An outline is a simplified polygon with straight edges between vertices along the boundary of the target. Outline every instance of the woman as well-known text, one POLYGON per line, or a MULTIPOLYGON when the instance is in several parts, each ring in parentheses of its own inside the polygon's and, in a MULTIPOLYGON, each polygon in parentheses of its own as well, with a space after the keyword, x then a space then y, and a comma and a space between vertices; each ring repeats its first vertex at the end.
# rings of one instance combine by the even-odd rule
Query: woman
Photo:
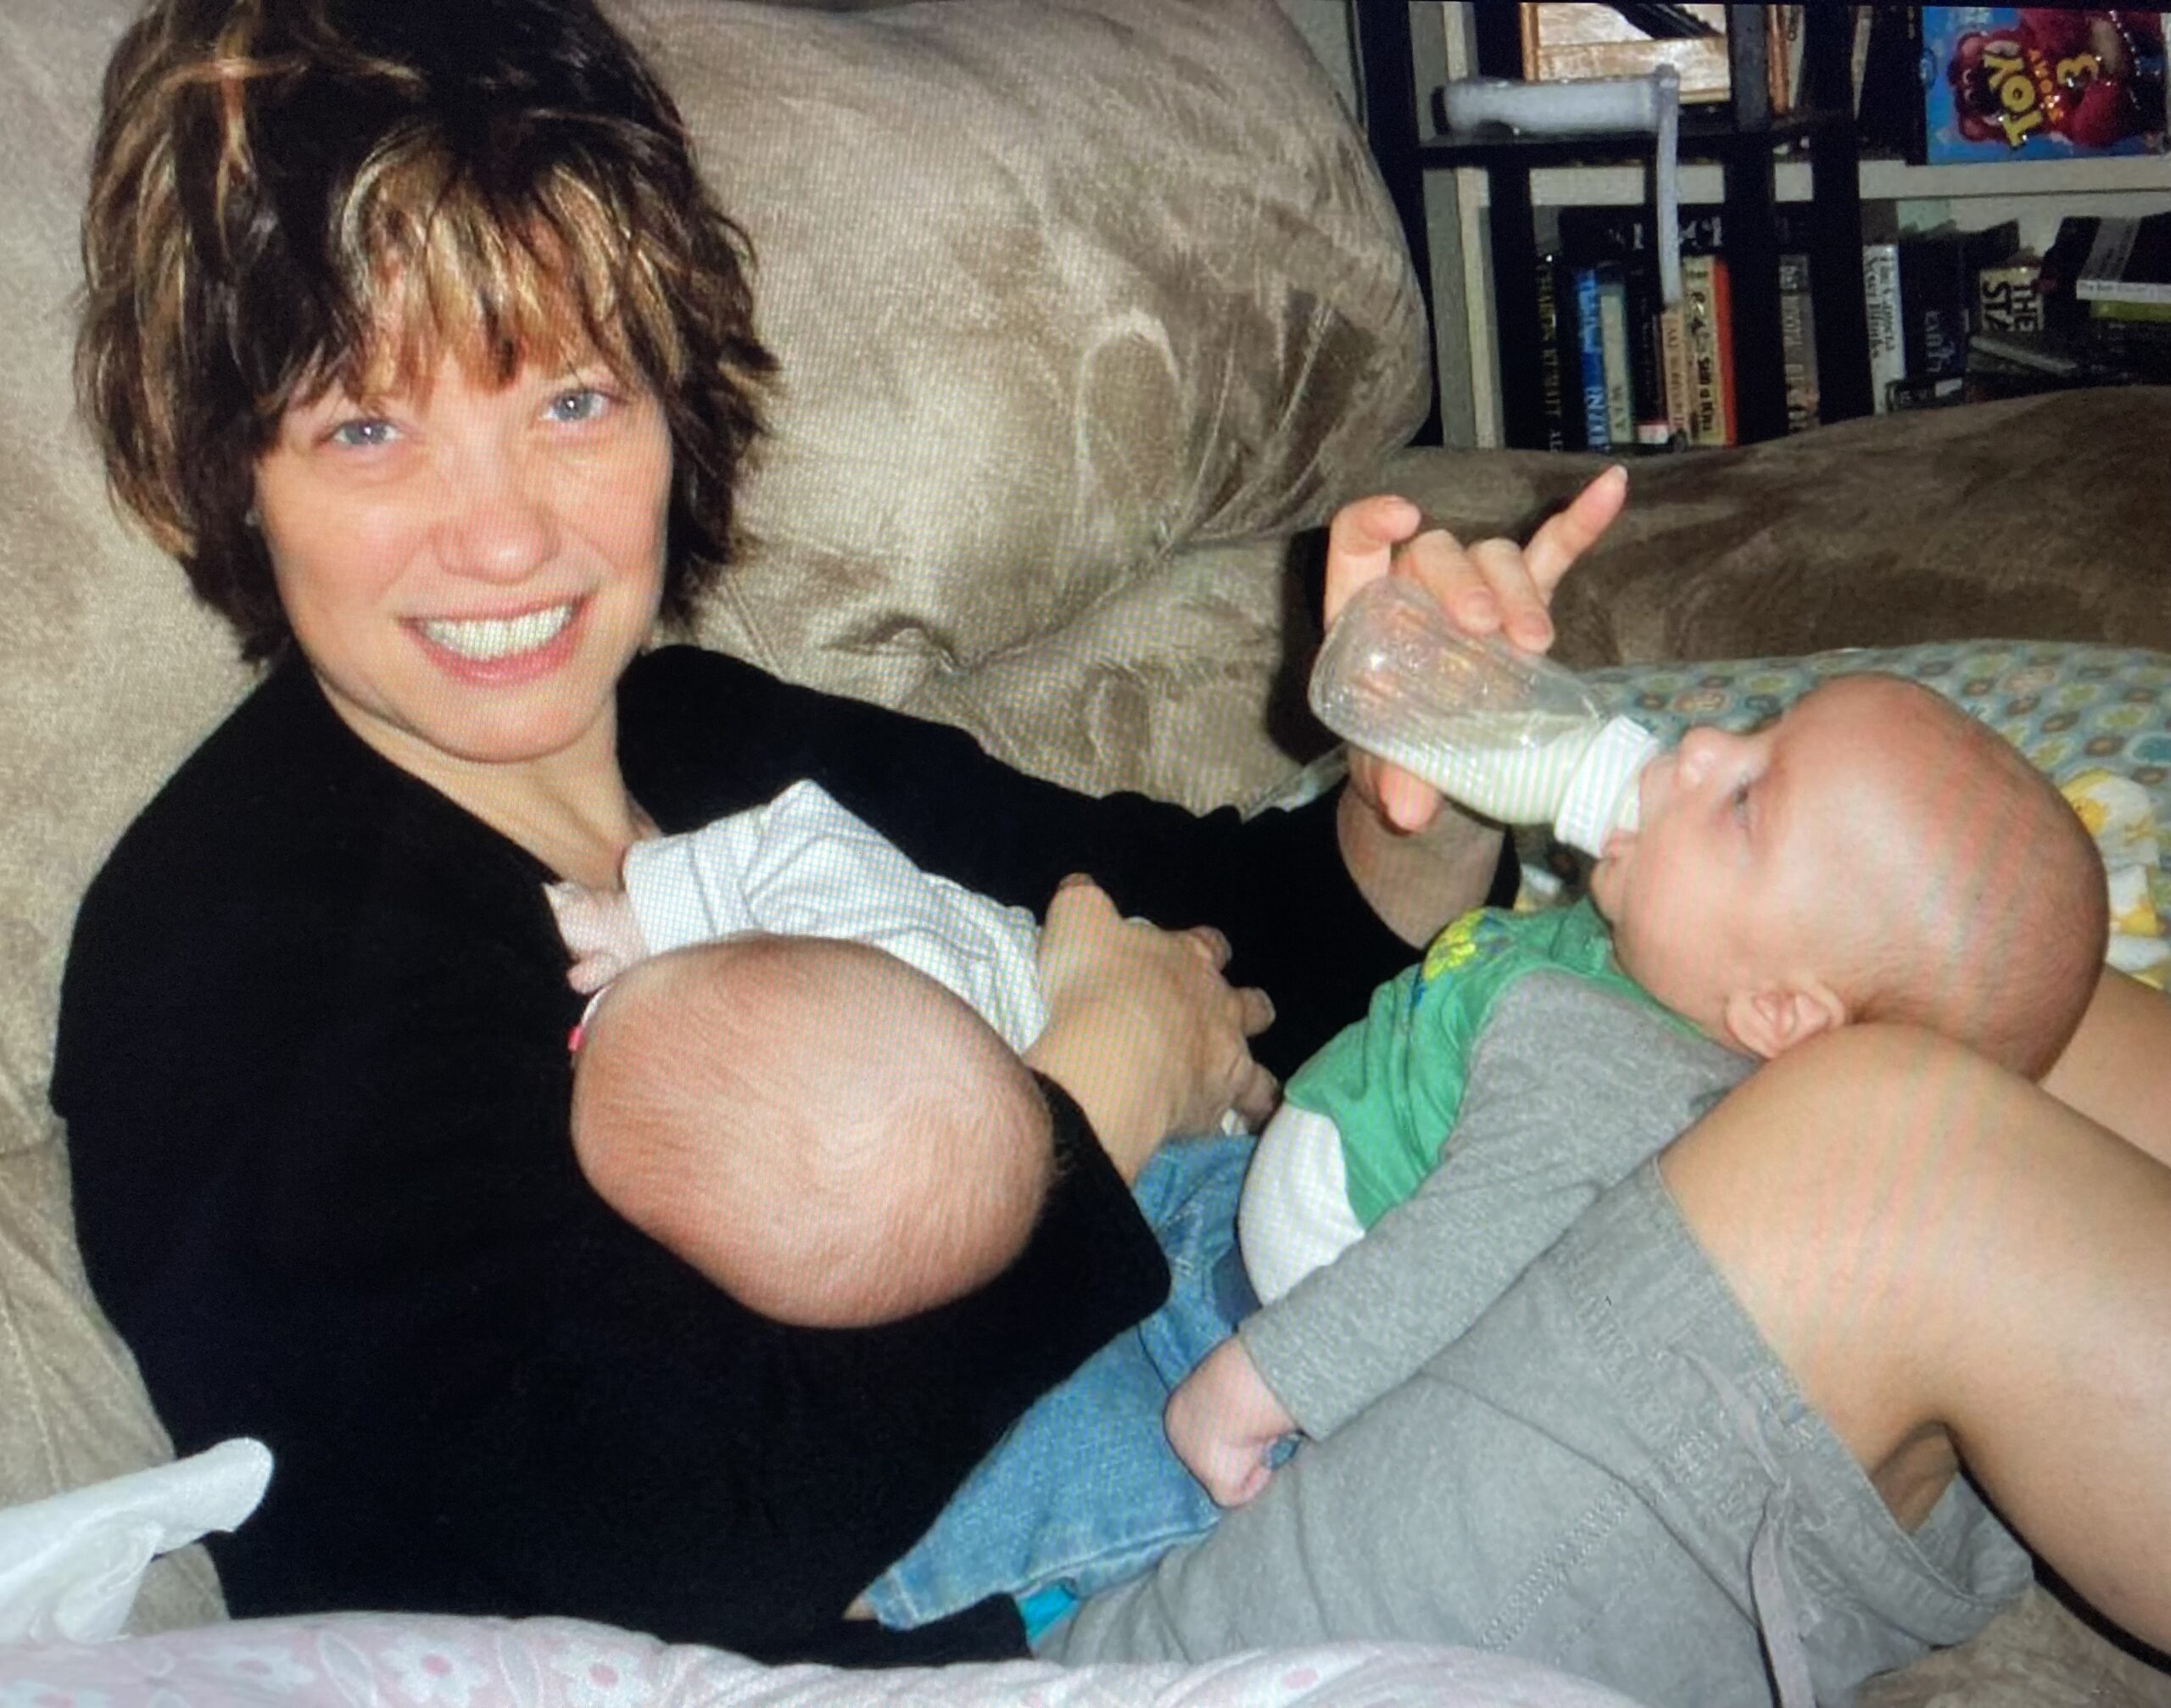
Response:
MULTIPOLYGON (((157 0, 110 67, 84 241, 89 286, 78 373, 116 488, 269 673, 130 829, 84 902, 66 979, 53 1100, 70 1124, 86 1264, 181 1450, 242 1432, 267 1439, 280 1466, 265 1507, 215 1553, 236 1613, 357 1605, 581 1615, 769 1655, 892 1653, 840 1616, 1027 1404, 1159 1301, 1167 1271, 1122 1183, 1164 1137, 1272 1096, 1247 1046, 1281 999, 1272 1063, 1298 1060, 1419 938, 1483 891, 1498 843, 1464 825, 1403 838, 1361 800, 1241 825, 1128 798, 1098 803, 1004 770, 959 734, 805 691, 685 648, 637 657, 658 615, 680 619, 728 554, 734 487, 772 363, 754 334, 741 236, 706 196, 668 98, 589 0, 157 0), (1026 1253, 982 1293, 899 1326, 858 1332, 795 1332, 747 1314, 606 1212, 579 1177, 567 1140, 567 1032, 578 1014, 542 884, 613 885, 629 843, 767 799, 810 777, 934 871, 1050 916, 1043 970, 1052 1019, 1032 1054, 1061 1168, 1026 1253)), ((1476 565, 1435 539, 1426 554, 1443 584, 1542 626, 1541 591, 1619 505, 1612 480, 1552 527, 1530 562, 1510 547, 1476 565)), ((922 1640, 918 1653, 1016 1651, 1016 1617, 999 1606, 922 1640)), ((1345 517, 1342 542, 1379 555, 1416 519, 1392 500, 1345 517)))
MULTIPOLYGON (((668 100, 584 0, 158 0, 114 59, 93 179, 81 377, 117 488, 271 671, 132 827, 85 901, 69 969, 53 1098, 70 1124, 86 1263, 181 1448, 247 1429, 271 1441, 281 1466, 264 1510, 217 1552, 236 1611, 351 1605, 578 1614, 768 1655, 898 1653, 838 1616, 1028 1402, 1158 1299, 1165 1272, 1120 1182, 1165 1135, 1271 1093, 1246 1043, 1279 1003, 1267 1067, 1301 1058, 1403 955, 1483 890, 1498 849, 1405 776, 1365 761, 1337 805, 1242 827, 1126 800, 1093 803, 1003 771, 960 735, 773 683, 740 665, 681 649, 636 657, 655 614, 679 617, 728 551, 732 483, 758 417, 762 375, 737 234, 702 195, 668 100), (1034 907, 1074 869, 1101 877, 1049 907, 1049 1029, 1033 1054, 1062 1168, 1028 1252, 983 1292, 907 1324, 853 1334, 791 1331, 746 1316, 600 1209, 574 1169, 565 1130, 572 996, 540 885, 553 875, 609 885, 630 841, 766 798, 810 776, 932 870, 1034 907)), ((1906 1523, 1950 1485, 1958 1445, 2020 1527, 2112 1614, 2162 1639, 2171 1362, 2171 1173, 2038 1092, 1921 1039, 1867 1029, 1758 1074, 1666 1158, 1679 1226, 1817 1409, 1805 1421, 1906 1523), (1930 1084, 1934 1124, 1900 1094, 1930 1084)), ((1545 644, 1544 595, 1622 500, 1604 479, 1530 544, 1459 549, 1394 499, 1353 505, 1331 530, 1329 607, 1377 573, 1416 575, 1468 626, 1545 644)), ((2160 1036, 2160 1019, 2112 985, 2051 1082, 2071 1108, 2160 1135, 2169 1098, 2117 1076, 2123 1035, 2160 1036)), ((918 1653, 1014 1649, 1015 1618, 983 1608, 918 1653)))

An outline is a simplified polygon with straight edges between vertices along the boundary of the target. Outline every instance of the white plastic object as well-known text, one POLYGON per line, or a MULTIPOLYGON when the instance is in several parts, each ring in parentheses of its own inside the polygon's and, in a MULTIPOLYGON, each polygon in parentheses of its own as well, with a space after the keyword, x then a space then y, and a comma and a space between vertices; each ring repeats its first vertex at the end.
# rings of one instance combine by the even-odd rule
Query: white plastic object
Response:
POLYGON ((1509 79, 1469 79, 1448 81, 1441 89, 1442 115, 1449 131, 1463 131, 1497 124, 1533 136, 1640 131, 1654 135, 1655 230, 1662 304, 1670 306, 1681 303, 1678 170, 1679 76, 1675 66, 1661 64, 1644 76, 1529 83, 1509 79))
POLYGON ((1420 776, 1465 807, 1504 823, 1550 823, 1560 840, 1595 857, 1612 832, 1637 828, 1638 777, 1660 745, 1655 736, 1630 718, 1610 716, 1591 689, 1570 671, 1494 637, 1474 638, 1454 628, 1434 599, 1405 578, 1388 576, 1370 583, 1352 598, 1329 631, 1310 678, 1309 704, 1324 723, 1347 740, 1420 776))

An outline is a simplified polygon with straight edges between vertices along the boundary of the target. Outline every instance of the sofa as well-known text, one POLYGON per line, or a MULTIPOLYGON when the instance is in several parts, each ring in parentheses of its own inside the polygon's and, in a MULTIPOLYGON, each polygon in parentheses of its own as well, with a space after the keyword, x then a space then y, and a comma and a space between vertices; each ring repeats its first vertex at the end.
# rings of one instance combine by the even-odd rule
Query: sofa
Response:
MULTIPOLYGON (((1392 487, 1465 535, 1526 529, 1599 465, 1582 457, 1406 448, 1426 405, 1428 333, 1393 215, 1343 103, 1273 0, 924 0, 792 6, 720 0, 612 0, 680 96, 709 174, 756 243, 762 327, 784 361, 773 427, 745 494, 749 548, 699 617, 699 638, 790 676, 960 723, 1013 762, 1086 789, 1139 788, 1194 805, 1266 802, 1314 777, 1331 744, 1302 709, 1322 522, 1348 496, 1392 487)), ((0 1508, 159 1461, 170 1449, 127 1355, 89 1299, 70 1233, 65 1139, 45 1102, 56 997, 74 902, 126 820, 247 684, 229 638, 153 547, 116 519, 72 407, 68 372, 77 217, 99 70, 132 0, 9 0, 0 25, 0 353, 11 407, 0 413, 5 836, 0 839, 0 935, 14 970, 0 998, 0 1508)), ((1867 645, 1950 676, 1956 643, 2003 642, 1956 690, 2012 704, 2011 669, 2051 679, 2090 659, 2135 711, 2108 747, 2045 750, 2045 762, 2120 765, 2163 801, 2171 753, 2163 654, 2171 653, 2171 391, 2131 388, 1889 417, 1748 449, 1638 462, 1629 513, 1560 592, 1560 654, 1663 710, 1676 686, 1744 682, 1763 660, 1867 645)), ((1872 1704, 2171 1703, 2171 1681, 2039 1592, 1972 1644, 1872 1685, 1872 1704)), ((209 1558, 191 1548, 156 1565, 136 1606, 138 1633, 189 1631, 223 1616, 209 1558)))

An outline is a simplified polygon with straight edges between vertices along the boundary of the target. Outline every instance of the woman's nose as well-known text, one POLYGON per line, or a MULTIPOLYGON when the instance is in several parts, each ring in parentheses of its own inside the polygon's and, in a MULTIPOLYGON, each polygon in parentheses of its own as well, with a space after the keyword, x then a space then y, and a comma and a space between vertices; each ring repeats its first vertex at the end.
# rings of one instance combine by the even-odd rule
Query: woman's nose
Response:
POLYGON ((449 572, 486 581, 511 583, 521 581, 552 560, 558 548, 557 522, 547 488, 513 457, 494 455, 462 459, 458 466, 446 471, 444 513, 437 533, 439 559, 449 572))

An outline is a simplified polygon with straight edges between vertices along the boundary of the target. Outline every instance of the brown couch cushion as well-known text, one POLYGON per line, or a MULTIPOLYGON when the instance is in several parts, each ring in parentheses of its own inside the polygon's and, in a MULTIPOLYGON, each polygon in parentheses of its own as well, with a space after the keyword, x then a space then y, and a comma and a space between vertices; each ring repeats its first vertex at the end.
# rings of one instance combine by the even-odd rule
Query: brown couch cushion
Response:
MULTIPOLYGON (((1563 584, 1556 606, 1562 656, 1578 666, 1681 658, 1738 658, 1984 637, 2085 640, 2171 650, 2170 388, 2135 388, 2047 394, 2006 403, 1884 416, 1754 447, 1634 462, 1629 507, 1621 522, 1563 584)), ((1408 451, 1391 464, 1388 480, 1467 532, 1521 530, 1605 463, 1597 458, 1408 451)))

